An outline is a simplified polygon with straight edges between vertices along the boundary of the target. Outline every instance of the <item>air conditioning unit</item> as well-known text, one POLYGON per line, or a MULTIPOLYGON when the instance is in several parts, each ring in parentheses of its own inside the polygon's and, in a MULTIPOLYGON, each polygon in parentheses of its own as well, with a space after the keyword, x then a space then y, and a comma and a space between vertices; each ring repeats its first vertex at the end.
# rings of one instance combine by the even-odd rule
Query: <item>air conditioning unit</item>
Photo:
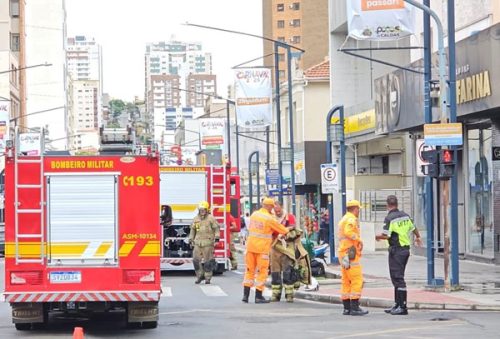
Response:
POLYGON ((294 26, 294 22, 292 19, 289 23, 290 26, 294 26))
POLYGON ((289 8, 292 9, 294 8, 294 4, 292 2, 290 5, 289 3, 289 8))

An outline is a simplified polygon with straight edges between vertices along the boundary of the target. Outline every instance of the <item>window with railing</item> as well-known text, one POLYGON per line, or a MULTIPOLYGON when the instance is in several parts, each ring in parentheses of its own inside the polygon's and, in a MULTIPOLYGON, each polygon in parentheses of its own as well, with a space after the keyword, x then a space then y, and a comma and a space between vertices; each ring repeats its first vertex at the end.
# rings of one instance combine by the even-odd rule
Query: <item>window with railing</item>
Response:
POLYGON ((380 189, 378 190, 363 190, 359 192, 359 200, 363 208, 360 211, 360 215, 359 217, 361 221, 370 222, 378 222, 382 223, 387 215, 387 207, 386 200, 389 195, 395 195, 398 200, 398 208, 404 211, 413 218, 414 214, 412 199, 412 189, 380 189))

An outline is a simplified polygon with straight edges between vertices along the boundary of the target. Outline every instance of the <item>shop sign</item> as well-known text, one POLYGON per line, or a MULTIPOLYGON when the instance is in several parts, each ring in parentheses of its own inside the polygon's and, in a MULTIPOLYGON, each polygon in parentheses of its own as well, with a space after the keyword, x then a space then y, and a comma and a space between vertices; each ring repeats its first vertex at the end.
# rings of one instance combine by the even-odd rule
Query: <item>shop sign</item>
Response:
POLYGON ((462 79, 457 80, 456 86, 457 100, 457 104, 461 104, 480 99, 487 97, 492 95, 490 79, 489 71, 482 71, 484 72, 477 73, 462 79))
MULTIPOLYGON (((345 124, 344 129, 345 135, 357 133, 373 129, 375 128, 375 108, 367 111, 350 116, 346 117, 344 122, 345 124)), ((339 117, 332 117, 331 124, 335 124, 339 122, 339 117)))

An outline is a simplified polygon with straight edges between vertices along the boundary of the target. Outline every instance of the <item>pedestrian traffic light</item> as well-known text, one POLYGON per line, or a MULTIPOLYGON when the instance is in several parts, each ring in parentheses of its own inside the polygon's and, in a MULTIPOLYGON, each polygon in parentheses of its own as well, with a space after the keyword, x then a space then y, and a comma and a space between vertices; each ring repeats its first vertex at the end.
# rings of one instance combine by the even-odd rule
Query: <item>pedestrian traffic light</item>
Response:
POLYGON ((440 149, 439 152, 439 178, 443 180, 449 180, 455 173, 456 166, 454 150, 448 149, 440 149))
POLYGON ((424 175, 429 176, 433 178, 438 178, 439 176, 439 150, 432 149, 432 150, 423 151, 421 154, 422 155, 422 159, 428 163, 429 164, 422 165, 421 168, 424 175))

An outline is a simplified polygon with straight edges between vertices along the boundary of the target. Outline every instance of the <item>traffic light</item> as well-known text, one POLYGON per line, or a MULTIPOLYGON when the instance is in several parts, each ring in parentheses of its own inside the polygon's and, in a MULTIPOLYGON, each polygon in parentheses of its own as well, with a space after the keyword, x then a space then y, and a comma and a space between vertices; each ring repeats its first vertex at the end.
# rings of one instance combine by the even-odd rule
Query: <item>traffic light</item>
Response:
POLYGON ((429 164, 422 165, 421 168, 424 175, 429 176, 433 178, 438 178, 439 176, 439 150, 432 149, 432 150, 423 151, 421 154, 422 155, 422 159, 428 163, 429 164))
POLYGON ((433 178, 437 178, 443 180, 448 180, 455 174, 456 168, 455 158, 454 154, 454 150, 450 149, 441 149, 437 150, 428 150, 422 152, 422 159, 429 163, 422 166, 422 171, 425 175, 433 178))
POLYGON ((443 180, 448 180, 455 174, 456 164, 454 160, 455 157, 454 150, 448 149, 442 149, 440 150, 439 151, 439 178, 443 180))

